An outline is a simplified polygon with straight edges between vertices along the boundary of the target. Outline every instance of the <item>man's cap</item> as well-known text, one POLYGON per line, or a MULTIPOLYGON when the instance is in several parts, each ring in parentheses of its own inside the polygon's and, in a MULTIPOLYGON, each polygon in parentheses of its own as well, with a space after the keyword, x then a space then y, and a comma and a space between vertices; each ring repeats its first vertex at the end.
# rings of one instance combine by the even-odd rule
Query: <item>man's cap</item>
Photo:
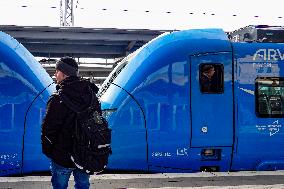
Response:
POLYGON ((55 69, 60 71, 64 73, 65 75, 70 76, 77 76, 78 74, 78 65, 74 58, 68 57, 64 57, 62 58, 58 61, 57 61, 55 69))

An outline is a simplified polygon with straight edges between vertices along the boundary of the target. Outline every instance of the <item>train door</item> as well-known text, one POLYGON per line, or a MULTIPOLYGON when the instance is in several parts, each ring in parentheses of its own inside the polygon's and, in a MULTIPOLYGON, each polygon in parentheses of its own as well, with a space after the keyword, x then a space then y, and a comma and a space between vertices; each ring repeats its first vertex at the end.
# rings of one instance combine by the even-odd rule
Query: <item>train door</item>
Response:
MULTIPOLYGON (((214 160, 223 158, 221 162, 227 162, 225 167, 228 168, 231 157, 233 141, 233 106, 232 83, 232 56, 231 52, 221 52, 219 53, 215 53, 196 55, 190 57, 191 65, 191 96, 190 100, 191 104, 191 139, 190 144, 191 148, 214 149, 215 159, 214 160), (227 161, 223 161, 225 157, 227 161)), ((201 149, 201 154, 204 153, 201 149)))

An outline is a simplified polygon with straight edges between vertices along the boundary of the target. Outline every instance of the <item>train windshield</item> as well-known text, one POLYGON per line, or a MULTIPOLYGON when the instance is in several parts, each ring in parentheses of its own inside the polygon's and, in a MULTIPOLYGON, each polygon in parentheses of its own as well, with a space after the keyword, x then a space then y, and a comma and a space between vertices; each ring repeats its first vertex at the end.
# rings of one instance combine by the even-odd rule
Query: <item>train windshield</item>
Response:
POLYGON ((257 78, 256 81, 256 112, 259 117, 284 117, 284 78, 257 78))
POLYGON ((98 96, 99 99, 105 92, 109 87, 115 79, 128 63, 135 58, 137 54, 143 50, 145 48, 153 41, 158 39, 170 33, 168 32, 166 32, 151 40, 135 51, 120 61, 114 69, 110 74, 106 80, 105 80, 100 89, 97 96, 98 96))
POLYGON ((141 48, 130 54, 117 64, 117 65, 114 69, 110 74, 106 80, 105 80, 100 89, 97 96, 100 98, 105 92, 118 75, 131 60, 135 57, 137 53, 139 53, 142 47, 141 48))

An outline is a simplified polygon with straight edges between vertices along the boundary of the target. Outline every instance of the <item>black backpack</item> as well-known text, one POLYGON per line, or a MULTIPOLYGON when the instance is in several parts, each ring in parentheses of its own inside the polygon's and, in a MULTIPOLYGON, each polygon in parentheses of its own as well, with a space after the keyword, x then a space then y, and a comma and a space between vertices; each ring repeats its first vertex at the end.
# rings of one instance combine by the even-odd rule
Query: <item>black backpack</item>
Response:
MULTIPOLYGON (((108 128, 108 123, 106 119, 102 115, 101 107, 99 102, 94 92, 92 92, 92 98, 91 102, 90 107, 81 112, 77 112, 73 106, 65 101, 66 105, 77 114, 75 127, 73 131, 72 151, 70 153, 71 159, 76 167, 88 174, 92 174, 96 173, 101 172, 105 169, 108 163, 108 158, 111 153, 111 129, 108 128)), ((64 95, 60 94, 61 99, 64 99, 64 95)))
POLYGON ((108 158, 111 153, 111 145, 110 147, 111 139, 111 131, 108 127, 108 123, 102 115, 101 106, 95 93, 89 85, 89 90, 92 94, 90 107, 84 110, 85 111, 78 112, 74 106, 64 99, 64 95, 59 91, 59 95, 62 100, 66 105, 68 107, 76 113, 76 123, 73 129, 72 140, 72 149, 70 153, 71 159, 76 167, 85 172, 91 174, 102 172, 106 167, 108 163, 108 158))
POLYGON ((111 131, 108 127, 108 124, 105 118, 102 117, 101 112, 94 107, 91 107, 86 110, 82 112, 77 113, 76 125, 74 130, 73 141, 73 146, 71 154, 71 160, 75 163, 76 167, 89 174, 101 172, 105 169, 108 163, 108 158, 111 153, 111 145, 110 147, 111 139, 111 131))

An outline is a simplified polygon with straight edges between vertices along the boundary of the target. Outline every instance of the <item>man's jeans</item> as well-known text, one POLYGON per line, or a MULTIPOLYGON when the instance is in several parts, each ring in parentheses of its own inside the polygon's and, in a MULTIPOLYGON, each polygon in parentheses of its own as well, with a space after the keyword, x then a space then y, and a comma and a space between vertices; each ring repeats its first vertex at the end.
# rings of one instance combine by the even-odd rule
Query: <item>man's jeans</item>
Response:
POLYGON ((79 169, 73 168, 66 168, 59 165, 51 161, 51 170, 52 176, 51 181, 53 188, 54 189, 67 189, 68 185, 68 182, 72 172, 73 172, 74 179, 75 183, 75 188, 78 189, 89 189, 90 185, 89 180, 89 175, 85 173, 80 171, 79 169))

